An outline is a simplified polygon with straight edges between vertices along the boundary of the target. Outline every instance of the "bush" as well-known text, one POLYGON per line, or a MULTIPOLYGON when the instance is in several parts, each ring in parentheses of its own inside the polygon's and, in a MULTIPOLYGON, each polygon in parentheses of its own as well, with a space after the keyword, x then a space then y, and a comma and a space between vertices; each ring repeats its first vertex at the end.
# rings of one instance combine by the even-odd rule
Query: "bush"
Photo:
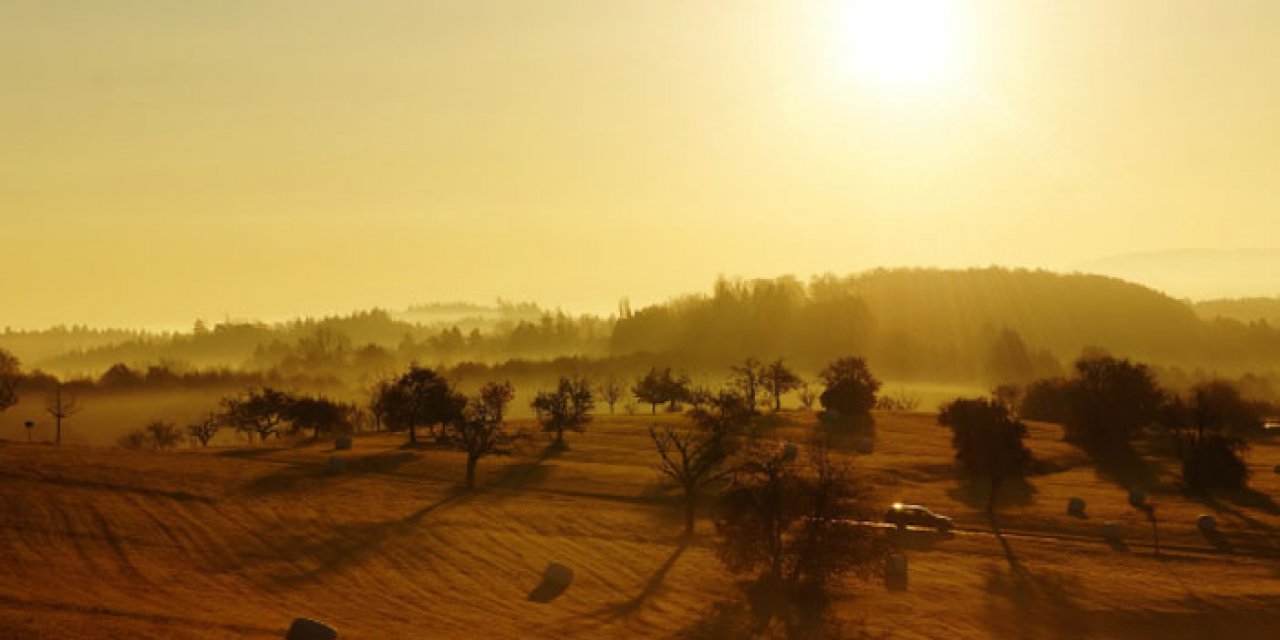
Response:
POLYGON ((123 435, 116 441, 119 447, 136 450, 147 448, 155 450, 169 449, 177 445, 182 440, 182 433, 175 424, 157 420, 123 435))
POLYGON ((845 357, 831 362, 819 375, 826 387, 819 396, 819 401, 825 410, 850 419, 868 415, 870 411, 876 404, 876 396, 881 384, 870 371, 864 359, 859 357, 845 357))
POLYGON ((1184 435, 1181 448, 1182 456, 1182 481, 1189 488, 1198 490, 1221 489, 1244 489, 1247 483, 1248 470, 1242 455, 1247 446, 1241 440, 1218 434, 1210 434, 1199 437, 1192 434, 1184 435))

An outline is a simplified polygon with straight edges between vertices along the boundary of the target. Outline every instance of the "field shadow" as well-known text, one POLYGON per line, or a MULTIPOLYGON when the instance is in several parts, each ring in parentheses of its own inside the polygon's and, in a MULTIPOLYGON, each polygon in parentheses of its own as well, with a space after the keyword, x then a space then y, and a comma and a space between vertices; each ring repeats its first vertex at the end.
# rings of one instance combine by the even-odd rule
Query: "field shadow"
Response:
POLYGON ((235 458, 245 458, 249 459, 261 457, 271 453, 285 450, 284 448, 278 447, 246 447, 244 448, 235 448, 217 452, 215 455, 222 457, 235 458))
POLYGON ((990 502, 991 486, 989 482, 984 480, 964 479, 959 480, 959 484, 947 491, 949 497, 969 507, 984 511, 990 503, 997 509, 1005 507, 1025 506, 1032 503, 1037 490, 1024 476, 1003 480, 996 489, 995 500, 990 502))
POLYGON ((542 464, 548 460, 562 455, 566 449, 552 445, 547 445, 532 460, 505 465, 490 481, 491 485, 508 489, 541 485, 551 476, 552 468, 542 464))
POLYGON ((688 537, 682 539, 680 543, 645 583, 640 592, 631 598, 622 602, 606 605, 599 613, 614 618, 629 616, 637 611, 651 598, 658 593, 668 574, 688 547, 691 541, 688 537))
POLYGON ((393 451, 379 454, 356 457, 349 459, 347 468, 351 471, 373 473, 392 473, 402 466, 418 459, 417 455, 408 451, 393 451))
POLYGON ((951 540, 955 537, 953 533, 934 530, 920 529, 906 529, 894 528, 886 530, 885 535, 887 540, 896 548, 902 550, 928 550, 943 542, 951 540))
POLYGON ((1032 572, 1018 560, 1012 548, 1002 535, 997 534, 1006 556, 1006 565, 991 564, 986 570, 985 587, 988 597, 986 621, 993 637, 1005 638, 1022 637, 1082 638, 1090 636, 1085 611, 1071 594, 1079 588, 1079 582, 1074 578, 1045 570, 1032 572))
POLYGON ((359 523, 333 526, 331 536, 299 536, 288 545, 291 556, 308 559, 315 564, 312 568, 301 571, 280 572, 272 576, 277 583, 290 586, 310 582, 318 582, 326 575, 340 571, 359 562, 391 540, 412 534, 425 517, 437 510, 460 500, 469 494, 461 489, 454 489, 439 500, 423 507, 401 518, 386 521, 359 523))
POLYGON ((296 464, 277 468, 268 473, 255 477, 243 484, 240 488, 239 493, 251 496, 255 496, 292 491, 308 481, 319 480, 331 475, 326 468, 311 465, 296 464))
POLYGON ((1129 489, 1138 488, 1149 489, 1159 486, 1159 465, 1145 458, 1133 447, 1122 447, 1105 450, 1085 450, 1094 463, 1098 477, 1129 489))

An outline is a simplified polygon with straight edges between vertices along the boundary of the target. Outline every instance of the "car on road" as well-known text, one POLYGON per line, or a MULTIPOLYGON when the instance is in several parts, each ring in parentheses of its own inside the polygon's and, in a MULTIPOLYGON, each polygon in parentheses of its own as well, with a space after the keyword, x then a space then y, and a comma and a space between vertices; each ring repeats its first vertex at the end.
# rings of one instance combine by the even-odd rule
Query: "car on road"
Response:
POLYGON ((896 525, 900 529, 904 529, 909 526, 916 526, 936 529, 940 532, 949 532, 953 526, 952 518, 936 513, 924 506, 899 503, 894 503, 885 514, 885 522, 896 525))

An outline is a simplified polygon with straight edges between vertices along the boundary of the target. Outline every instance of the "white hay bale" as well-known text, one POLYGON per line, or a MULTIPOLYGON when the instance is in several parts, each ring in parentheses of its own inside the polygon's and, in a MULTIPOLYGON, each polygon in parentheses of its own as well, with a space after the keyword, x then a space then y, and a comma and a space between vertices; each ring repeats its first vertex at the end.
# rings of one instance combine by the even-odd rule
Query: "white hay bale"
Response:
POLYGON ((1068 502, 1067 514, 1078 517, 1084 517, 1086 508, 1086 502, 1084 499, 1077 497, 1071 497, 1068 502))
POLYGON ((306 618, 297 618, 292 623, 285 636, 285 640, 335 640, 338 636, 337 632, 333 627, 318 621, 306 618))
POLYGON ((1196 519, 1196 526, 1200 531, 1205 533, 1216 532, 1217 528, 1216 524, 1216 520, 1212 515, 1204 514, 1200 514, 1196 519))

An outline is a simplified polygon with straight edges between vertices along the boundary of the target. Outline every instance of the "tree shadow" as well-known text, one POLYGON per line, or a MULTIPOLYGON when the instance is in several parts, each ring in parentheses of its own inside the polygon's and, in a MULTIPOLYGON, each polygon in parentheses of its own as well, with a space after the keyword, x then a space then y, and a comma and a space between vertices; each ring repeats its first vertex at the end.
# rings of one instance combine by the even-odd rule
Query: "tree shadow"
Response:
POLYGON ((553 469, 543 464, 547 460, 559 456, 564 452, 564 448, 549 444, 539 452, 533 460, 505 465, 490 481, 490 485, 506 488, 513 488, 535 486, 542 485, 549 477, 553 469))
POLYGON ((217 452, 215 455, 222 457, 235 458, 257 458, 272 453, 286 450, 281 447, 256 447, 252 448, 235 448, 217 452))
POLYGON ((927 550, 931 549, 940 543, 954 539, 954 533, 933 530, 892 528, 885 532, 886 539, 896 548, 903 550, 927 550))
MULTIPOLYGON (((1006 507, 1025 506, 1032 503, 1037 489, 1024 477, 1014 477, 1003 480, 997 488, 994 505, 997 509, 1006 507)), ((989 503, 991 487, 990 482, 980 479, 966 479, 960 479, 958 486, 952 488, 947 491, 949 497, 974 509, 985 510, 989 503)))
POLYGON ((689 537, 684 537, 667 559, 649 578, 640 592, 633 597, 623 602, 607 605, 599 612, 613 618, 624 617, 634 613, 659 591, 667 575, 688 547, 691 541, 689 537))
POLYGON ((332 474, 326 468, 301 464, 292 464, 285 466, 281 466, 268 473, 255 477, 242 485, 239 492, 244 495, 255 496, 292 491, 309 481, 319 480, 332 474))
POLYGON ((388 521, 342 525, 332 527, 333 535, 321 537, 311 536, 300 536, 285 547, 290 550, 290 555, 315 561, 315 566, 305 571, 275 574, 274 580, 280 584, 293 585, 310 582, 319 582, 325 575, 337 572, 364 559, 379 547, 395 538, 412 534, 424 518, 435 511, 459 500, 469 494, 461 489, 454 489, 439 501, 425 506, 401 518, 388 521))
POLYGON ((394 451, 377 454, 350 458, 347 467, 350 471, 373 473, 390 473, 402 466, 418 459, 416 455, 408 451, 394 451))
POLYGON ((995 564, 988 566, 985 584, 989 595, 987 623, 994 637, 1035 637, 1074 638, 1088 637, 1089 631, 1084 610, 1070 594, 1080 586, 1076 579, 1046 571, 1033 573, 1019 561, 1012 548, 1001 534, 996 533, 1005 553, 1007 566, 1003 568, 995 564))
POLYGON ((1104 449, 1086 449, 1086 452, 1094 462, 1098 476, 1126 488, 1151 488, 1158 485, 1159 475, 1159 466, 1143 457, 1131 446, 1104 449))
POLYGON ((825 413, 819 421, 815 430, 818 436, 827 442, 834 449, 839 451, 869 454, 873 453, 877 439, 877 431, 875 421, 872 416, 849 417, 845 416, 833 417, 825 413))

